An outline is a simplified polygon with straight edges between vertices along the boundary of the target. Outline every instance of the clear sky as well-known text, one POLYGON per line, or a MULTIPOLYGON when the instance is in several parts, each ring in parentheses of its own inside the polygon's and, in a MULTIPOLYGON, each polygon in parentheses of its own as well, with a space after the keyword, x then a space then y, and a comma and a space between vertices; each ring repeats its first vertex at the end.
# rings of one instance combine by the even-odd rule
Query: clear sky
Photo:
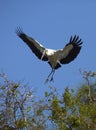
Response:
POLYGON ((22 81, 29 84, 32 88, 36 88, 37 93, 41 95, 47 90, 50 85, 56 88, 62 92, 67 85, 71 88, 74 88, 79 85, 83 81, 78 69, 96 71, 96 57, 95 59, 96 53, 96 0, 58 0, 10 0, 8 1, 4 0, 0 0, 0 72, 6 73, 10 80, 17 81, 22 81), (51 70, 50 66, 45 62, 38 59, 31 51, 22 40, 17 37, 15 31, 18 26, 22 27, 24 32, 28 35, 34 38, 46 47, 54 49, 62 49, 69 40, 71 35, 73 36, 77 33, 83 41, 83 46, 81 51, 77 58, 71 63, 66 65, 62 65, 62 68, 57 70, 54 76, 54 83, 44 84, 46 78, 51 70))

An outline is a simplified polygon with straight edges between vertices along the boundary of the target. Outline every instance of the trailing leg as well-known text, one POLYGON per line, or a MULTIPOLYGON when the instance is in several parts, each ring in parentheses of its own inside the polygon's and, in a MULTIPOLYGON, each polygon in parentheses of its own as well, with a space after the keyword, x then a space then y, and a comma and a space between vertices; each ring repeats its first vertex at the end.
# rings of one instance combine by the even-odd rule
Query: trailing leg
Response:
POLYGON ((52 75, 50 81, 54 81, 53 77, 55 72, 55 68, 52 73, 52 75))
POLYGON ((45 81, 46 84, 49 80, 50 75, 51 77, 50 82, 51 81, 53 80, 53 74, 54 76, 55 70, 53 68, 52 70, 45 81), (52 76, 51 76, 51 75, 52 75, 52 76))

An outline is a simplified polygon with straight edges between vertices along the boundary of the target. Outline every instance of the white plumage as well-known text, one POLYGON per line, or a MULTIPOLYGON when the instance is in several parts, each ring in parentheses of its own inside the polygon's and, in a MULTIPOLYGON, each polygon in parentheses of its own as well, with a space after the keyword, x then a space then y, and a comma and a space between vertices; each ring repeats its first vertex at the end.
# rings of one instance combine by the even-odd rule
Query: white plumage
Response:
POLYGON ((72 35, 69 41, 65 46, 63 49, 57 50, 50 49, 46 48, 42 45, 36 40, 32 38, 27 35, 19 28, 17 28, 16 32, 19 37, 29 46, 32 51, 40 60, 47 61, 50 65, 52 69, 51 73, 48 76, 46 80, 47 81, 48 81, 50 76, 51 76, 50 81, 54 80, 53 79, 53 76, 55 72, 55 70, 59 68, 60 66, 61 68, 61 64, 67 64, 74 60, 79 53, 81 49, 81 44, 83 43, 81 39, 79 38, 80 37, 75 35, 73 38, 72 35))

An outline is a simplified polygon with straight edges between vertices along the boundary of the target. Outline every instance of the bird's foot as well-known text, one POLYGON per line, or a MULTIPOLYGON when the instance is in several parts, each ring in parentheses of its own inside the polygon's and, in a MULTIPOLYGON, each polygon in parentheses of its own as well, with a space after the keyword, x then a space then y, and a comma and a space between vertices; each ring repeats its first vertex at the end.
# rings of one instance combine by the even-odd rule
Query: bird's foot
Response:
POLYGON ((49 79, 47 78, 45 81, 45 83, 48 83, 49 79))
POLYGON ((48 77, 45 81, 45 83, 48 83, 49 81, 52 82, 53 81, 54 83, 54 81, 53 77, 51 77, 50 81, 48 77))
POLYGON ((51 76, 50 82, 54 82, 53 76, 52 78, 51 76))

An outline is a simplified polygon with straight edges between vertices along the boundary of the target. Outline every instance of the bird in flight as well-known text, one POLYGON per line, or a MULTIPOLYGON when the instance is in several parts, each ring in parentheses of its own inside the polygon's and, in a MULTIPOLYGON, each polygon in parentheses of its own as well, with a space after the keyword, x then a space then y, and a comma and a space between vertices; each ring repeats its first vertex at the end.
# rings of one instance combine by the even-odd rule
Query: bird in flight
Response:
POLYGON ((62 66, 60 65, 63 64, 67 64, 74 60, 76 58, 80 51, 82 46, 81 46, 83 42, 82 43, 82 39, 78 38, 80 37, 75 35, 74 37, 71 36, 69 41, 65 46, 63 49, 55 50, 46 48, 42 45, 36 40, 35 39, 30 37, 24 33, 20 27, 18 29, 17 27, 16 33, 19 37, 20 38, 27 44, 32 51, 39 59, 43 61, 47 61, 51 67, 52 69, 47 78, 45 82, 52 81, 53 81, 53 77, 56 69, 57 69, 62 66))

